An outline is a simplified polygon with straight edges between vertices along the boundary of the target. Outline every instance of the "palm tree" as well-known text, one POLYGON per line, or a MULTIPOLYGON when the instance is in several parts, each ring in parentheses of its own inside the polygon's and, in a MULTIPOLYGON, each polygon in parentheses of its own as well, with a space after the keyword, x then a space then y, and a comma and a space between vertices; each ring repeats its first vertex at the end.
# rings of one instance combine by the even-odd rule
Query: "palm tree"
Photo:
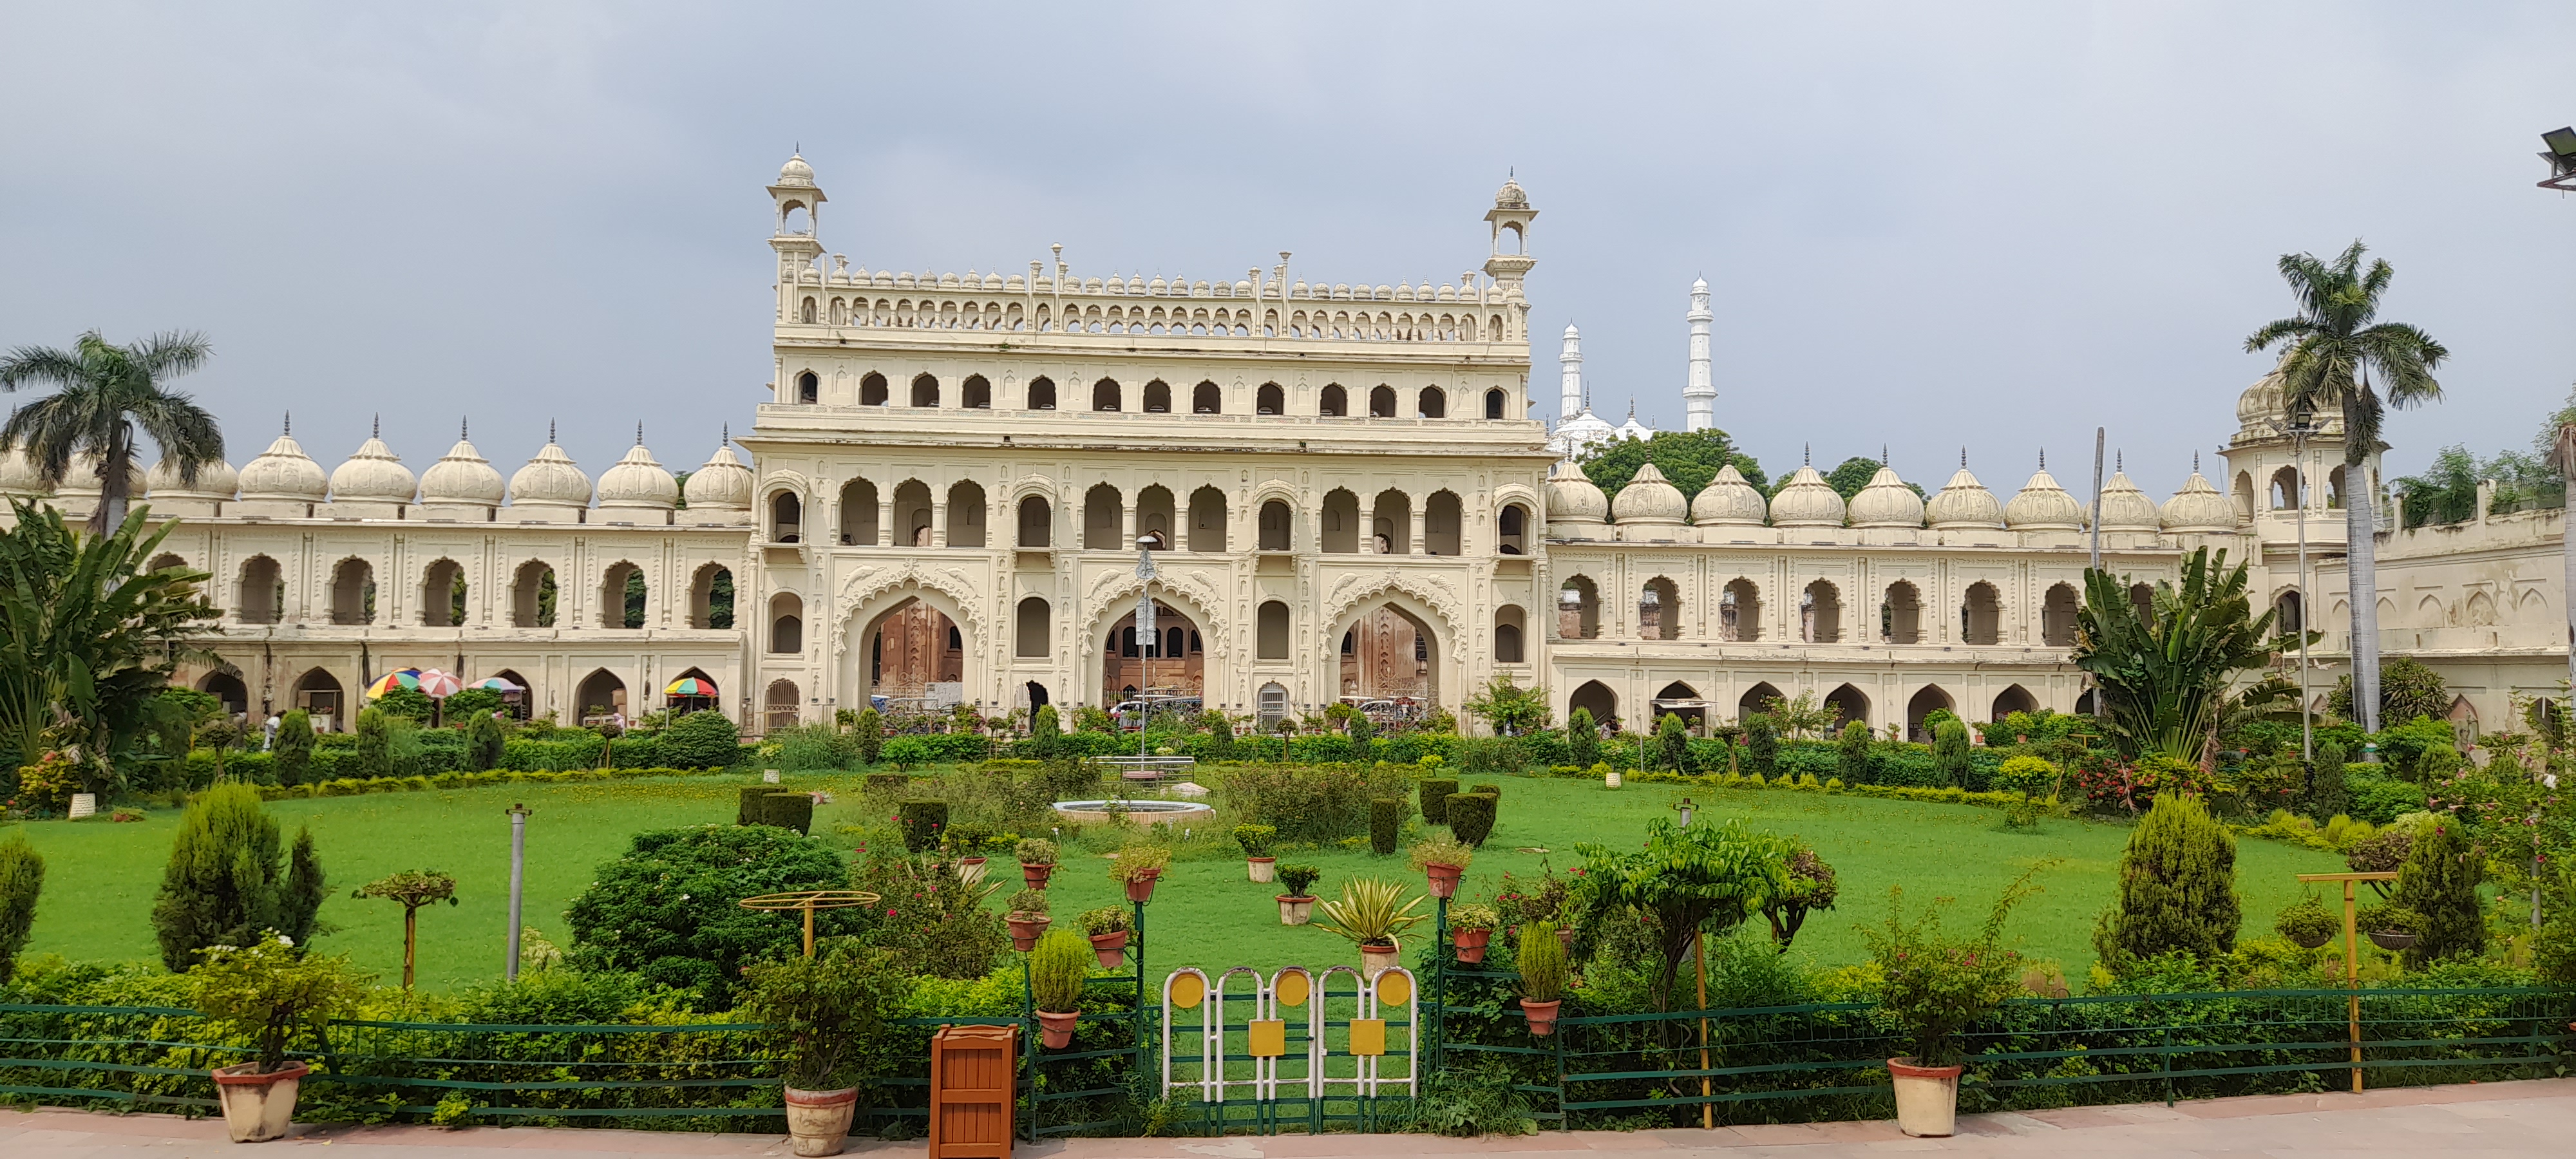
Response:
POLYGON ((212 353, 206 338, 194 332, 169 332, 126 346, 110 344, 95 330, 82 334, 71 351, 40 347, 19 347, 0 360, 0 391, 32 384, 53 384, 58 391, 16 412, 0 430, 0 452, 24 447, 45 483, 59 487, 78 453, 98 456, 102 501, 87 523, 90 531, 99 535, 122 525, 129 502, 136 426, 151 437, 185 483, 193 485, 201 469, 222 460, 225 446, 216 419, 187 395, 165 391, 160 382, 198 369, 212 353))
POLYGON ((2361 468, 2381 446, 2383 411, 2438 399, 2441 387, 2430 372, 2448 356, 2446 348, 2412 324, 2374 321, 2394 270, 2382 259, 2361 267, 2366 247, 2358 239, 2329 264, 2309 254, 2282 255, 2277 266, 2298 299, 2300 314, 2266 324, 2245 341, 2248 352, 2285 345, 2279 370, 2284 382, 2284 406, 2291 415, 2338 409, 2343 417, 2345 442, 2348 591, 2350 595, 2354 703, 2365 731, 2379 730, 2379 677, 2374 540, 2377 491, 2361 468))

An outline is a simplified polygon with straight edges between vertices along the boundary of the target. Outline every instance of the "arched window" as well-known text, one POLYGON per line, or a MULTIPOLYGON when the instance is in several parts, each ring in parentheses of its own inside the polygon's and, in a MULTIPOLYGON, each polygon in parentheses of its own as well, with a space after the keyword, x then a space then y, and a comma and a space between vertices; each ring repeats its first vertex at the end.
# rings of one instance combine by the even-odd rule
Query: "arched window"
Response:
POLYGON ((966 409, 992 409, 992 392, 989 380, 979 374, 968 377, 961 386, 961 406, 966 409))
POLYGON ((2154 604, 2154 587, 2148 583, 2140 582, 2132 585, 2129 590, 2129 598, 2133 611, 2142 622, 2152 627, 2155 619, 2154 604))
POLYGON ((1619 720, 1617 708, 1618 698, 1608 686, 1599 681, 1587 681, 1575 689, 1569 697, 1567 709, 1569 715, 1578 708, 1589 713, 1597 725, 1608 727, 1615 726, 1619 720))
POLYGON ((1263 504, 1260 512, 1258 551, 1294 551, 1293 510, 1284 500, 1272 499, 1263 504))
POLYGON ((512 595, 512 624, 517 627, 554 627, 557 621, 559 593, 553 567, 541 561, 530 561, 521 565, 514 579, 512 595))
POLYGON ((1337 384, 1327 384, 1320 393, 1318 414, 1322 417, 1346 417, 1348 409, 1347 393, 1344 388, 1337 384))
POLYGON ((1835 713, 1835 728, 1837 732, 1845 724, 1856 721, 1866 724, 1869 720, 1870 702, 1866 694, 1854 685, 1847 683, 1838 687, 1826 696, 1823 705, 1835 713))
POLYGON ((2052 647, 2072 647, 2076 641, 2079 601, 2073 585, 2061 582, 2051 586, 2044 598, 2041 621, 2042 643, 2052 647))
POLYGON ((1834 643, 1840 640, 1840 606, 1838 589, 1829 581, 1817 580, 1808 585, 1801 597, 1801 639, 1810 643, 1834 643))
POLYGON ((1566 580, 1559 594, 1557 636, 1568 639, 1597 639, 1600 632, 1600 608, 1598 588, 1588 576, 1574 575, 1566 580))
POLYGON ((2231 494, 2240 520, 2249 519, 2253 516, 2255 498, 2253 484, 2249 473, 2240 471, 2236 474, 2231 490, 2231 494))
POLYGON ((1093 390, 1092 410, 1103 412, 1113 412, 1121 410, 1121 387, 1114 379, 1102 378, 1095 383, 1093 390))
POLYGON ((1326 553, 1357 553, 1360 539, 1360 517, 1357 497, 1348 490, 1336 488, 1325 496, 1321 518, 1321 550, 1326 553))
POLYGON ((2284 466, 2273 474, 2269 488, 2270 507, 2275 510, 2286 510, 2295 509, 2301 505, 2301 488, 2298 470, 2294 467, 2284 466))
POLYGON ((1433 493, 1426 501, 1424 516, 1424 552, 1431 555, 1454 556, 1462 554, 1462 534, 1463 514, 1461 502, 1455 494, 1445 489, 1433 493))
POLYGON ((1144 387, 1142 410, 1148 413, 1169 413, 1171 409, 1171 387, 1159 378, 1148 382, 1144 387))
POLYGON ((1883 643, 1908 645, 1922 643, 1921 602, 1919 591, 1910 581, 1899 580, 1889 585, 1882 603, 1880 621, 1880 638, 1883 643))
POLYGON ((2000 722, 2015 712, 2026 713, 2035 712, 2038 706, 2034 696, 2017 683, 2006 688, 1995 698, 1988 718, 1988 722, 2000 722))
POLYGON ((937 408, 940 404, 940 388, 937 378, 927 373, 916 375, 911 384, 909 405, 922 408, 937 408))
POLYGON ((819 378, 813 371, 806 371, 798 374, 796 378, 797 396, 795 401, 805 404, 816 404, 819 400, 819 378))
POLYGON ((1924 721, 1935 710, 1955 710, 1954 703, 1949 694, 1937 686, 1927 685, 1912 696, 1907 706, 1907 735, 1909 740, 1923 743, 1932 739, 1924 721))
POLYGON ((1526 628, 1526 611, 1516 604, 1505 604, 1497 608, 1495 615, 1493 658, 1496 663, 1517 664, 1525 663, 1524 636, 1526 628))
POLYGON ((732 629, 735 624, 734 608, 735 600, 734 578, 729 569, 716 564, 708 564, 699 568, 692 579, 690 600, 691 608, 689 626, 698 629, 732 629))
POLYGON ((1289 658, 1291 630, 1290 609, 1284 601, 1270 600, 1262 603, 1257 609, 1256 660, 1284 660, 1289 658))
POLYGON ((1202 381, 1193 388, 1192 412, 1196 414, 1209 415, 1222 413, 1222 391, 1213 381, 1202 381))
POLYGON ((986 546, 986 496, 980 485, 972 481, 961 481, 951 485, 947 502, 947 547, 981 548, 986 546))
POLYGON ((1484 397, 1485 418, 1489 420, 1499 420, 1506 417, 1507 397, 1506 392, 1498 388, 1487 390, 1484 397))
POLYGON ((889 390, 887 381, 881 373, 869 372, 861 378, 859 403, 864 406, 883 406, 889 403, 889 390))
POLYGON ((808 297, 802 300, 800 311, 800 321, 805 324, 813 324, 817 322, 818 311, 816 298, 808 297))
POLYGON ((768 653, 775 655, 792 655, 802 653, 802 642, 801 598, 794 593, 782 592, 773 596, 770 602, 770 627, 768 653))
POLYGON ((604 573, 599 591, 600 627, 613 629, 639 629, 644 627, 648 593, 641 568, 631 562, 622 561, 613 565, 604 573))
POLYGON ((846 545, 871 546, 879 543, 880 497, 874 482, 861 478, 853 478, 842 485, 839 500, 839 543, 846 545))
POLYGON ((1019 601, 1015 618, 1015 655, 1021 657, 1045 657, 1049 651, 1051 610, 1047 600, 1037 596, 1030 596, 1019 601))
POLYGON ((1428 418, 1445 418, 1446 400, 1445 394, 1439 387, 1425 387, 1419 394, 1417 404, 1419 417, 1428 418))
POLYGON ((1228 510, 1224 492, 1213 486, 1203 486, 1192 493, 1189 508, 1187 550, 1195 552, 1223 552, 1227 550, 1228 510))
POLYGON ((934 513, 931 493, 927 484, 920 479, 908 479, 895 487, 893 499, 895 537, 898 544, 915 547, 930 547, 933 539, 934 513))
POLYGON ((1124 516, 1120 492, 1110 484, 1102 483, 1091 487, 1085 496, 1082 547, 1086 550, 1120 550, 1131 545, 1122 543, 1124 516))
POLYGON ((772 541, 779 543, 793 543, 801 541, 802 504, 800 499, 795 492, 782 490, 774 494, 771 500, 772 530, 772 541))
POLYGON ((1018 522, 1017 545, 1022 548, 1051 548, 1052 513, 1050 503, 1043 497, 1032 495, 1023 498, 1018 505, 1018 522))
POLYGON ((284 585, 279 565, 267 555, 256 555, 243 562, 234 596, 238 619, 245 624, 276 624, 281 622, 285 602, 284 585))
POLYGON ((1027 408, 1034 410, 1057 410, 1056 386, 1050 378, 1040 377, 1034 379, 1029 383, 1027 408))
POLYGON ((1680 637, 1682 611, 1677 585, 1669 578, 1658 576, 1644 584, 1638 596, 1639 638, 1650 640, 1672 640, 1680 637))
POLYGON ((764 692, 763 721, 766 730, 772 731, 794 727, 798 723, 800 715, 798 686, 790 680, 780 679, 772 682, 764 692))
POLYGON ((2295 634, 2305 629, 2303 603, 2300 592, 2294 589, 2281 592, 2275 602, 2275 628, 2278 633, 2295 634))
POLYGON ((1396 393, 1391 386, 1381 385, 1372 389, 1369 395, 1369 415, 1373 418, 1391 418, 1396 416, 1396 393))
POLYGON ((366 560, 351 557, 340 562, 334 569, 331 591, 331 622, 338 625, 358 625, 373 624, 375 617, 375 587, 371 564, 366 560))
POLYGON ((1498 551, 1504 555, 1527 555, 1527 540, 1529 524, 1528 508, 1514 502, 1503 507, 1498 516, 1498 551))
POLYGON ((1377 496, 1371 517, 1370 536, 1371 550, 1379 555, 1410 554, 1412 550, 1413 519, 1409 496, 1401 491, 1390 489, 1377 496))
POLYGON ((1750 642, 1761 640, 1762 609, 1758 586, 1748 578, 1740 577, 1727 583, 1721 591, 1718 604, 1719 640, 1750 642))
POLYGON ((1151 485, 1138 493, 1136 513, 1136 535, 1139 540, 1151 538, 1158 549, 1169 549, 1177 543, 1175 536, 1177 519, 1174 499, 1169 489, 1159 485, 1151 485))
POLYGON ((1278 383, 1265 383, 1256 390, 1256 415, 1278 415, 1284 413, 1284 391, 1278 383))
POLYGON ((1990 583, 1979 581, 1968 588, 1961 610, 1962 641, 1971 645, 1993 645, 2000 642, 2001 611, 1999 591, 1990 583))

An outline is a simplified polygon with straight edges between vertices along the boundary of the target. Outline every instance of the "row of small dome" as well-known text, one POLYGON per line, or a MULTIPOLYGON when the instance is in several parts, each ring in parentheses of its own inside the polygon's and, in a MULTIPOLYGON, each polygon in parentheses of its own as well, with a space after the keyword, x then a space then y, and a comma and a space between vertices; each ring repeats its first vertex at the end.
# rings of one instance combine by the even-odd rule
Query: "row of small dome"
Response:
MULTIPOLYGON (((1928 502, 1885 466, 1847 503, 1812 466, 1803 466, 1769 501, 1730 463, 1694 498, 1688 498, 1650 462, 1612 500, 1570 460, 1559 463, 1546 482, 1546 507, 1550 522, 1663 525, 1902 528, 2080 531, 2086 527, 2086 508, 2042 469, 2007 503, 2001 502, 1963 466, 1928 502)), ((2234 531, 2239 524, 2235 505, 2195 469, 2181 490, 2160 507, 2121 471, 2103 489, 2101 527, 2107 531, 2216 533, 2234 531)))
MULTIPOLYGON (((499 472, 464 437, 417 478, 379 437, 372 436, 330 475, 287 433, 239 470, 221 461, 201 468, 193 485, 183 480, 167 459, 150 468, 139 488, 144 495, 223 500, 447 505, 491 508, 504 504, 587 508, 595 497, 600 508, 674 510, 683 492, 680 483, 640 442, 594 483, 551 438, 548 444, 505 482, 499 472)), ((728 442, 686 480, 685 495, 690 509, 749 511, 753 503, 754 473, 734 455, 728 442)), ((43 495, 48 489, 22 451, 0 456, 0 494, 43 495)), ((86 457, 67 472, 60 492, 97 493, 96 460, 86 457)))

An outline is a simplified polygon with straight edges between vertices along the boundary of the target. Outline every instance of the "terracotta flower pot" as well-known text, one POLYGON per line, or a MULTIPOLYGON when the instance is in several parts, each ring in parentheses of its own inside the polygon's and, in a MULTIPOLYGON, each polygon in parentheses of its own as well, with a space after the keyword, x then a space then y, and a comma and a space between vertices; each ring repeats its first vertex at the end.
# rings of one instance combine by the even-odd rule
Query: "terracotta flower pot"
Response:
POLYGON ((2399 931, 2371 931, 2366 935, 2373 944, 2384 950, 2393 951, 2402 951, 2415 945, 2421 938, 2414 932, 2398 930, 2399 931))
POLYGON ((1299 926, 1310 923, 1312 909, 1318 899, 1311 896, 1274 895, 1279 907, 1281 925, 1299 926))
POLYGON ((1013 944, 1013 949, 1024 953, 1032 950, 1038 938, 1043 935, 1051 923, 1051 917, 1044 915, 1030 915, 1015 913, 1006 916, 1006 921, 1013 944))
POLYGON ((1061 1049, 1070 1046, 1079 1016, 1079 1012, 1053 1012, 1040 1010, 1036 1013, 1041 1023, 1041 1039, 1044 1046, 1050 1049, 1061 1049))
POLYGON ((1400 941, 1392 941, 1382 946, 1361 943, 1359 950, 1362 960, 1362 974, 1372 982, 1384 971, 1399 964, 1401 952, 1400 941))
POLYGON ((983 880, 986 874, 987 859, 983 857, 965 857, 958 862, 958 874, 961 881, 967 884, 975 884, 983 880))
POLYGON ((1463 867, 1432 862, 1424 867, 1430 893, 1436 898, 1445 899, 1454 897, 1463 873, 1463 867))
POLYGON ((258 1072, 256 1062, 214 1069, 212 1075, 231 1139, 236 1143, 269 1141, 284 1136, 291 1123, 298 1099, 301 1078, 310 1072, 309 1065, 295 1061, 276 1071, 258 1072))
POLYGON ((791 1087, 784 1088, 786 1118, 795 1155, 806 1157, 828 1156, 840 1154, 854 1115, 858 1092, 856 1087, 831 1091, 807 1091, 791 1087))
POLYGON ((1477 930, 1458 930, 1453 932, 1453 943, 1458 961, 1476 965, 1484 960, 1493 932, 1489 929, 1477 930))
POLYGON ((1555 931, 1562 948, 1570 954, 1572 945, 1573 933, 1571 926, 1560 925, 1555 931))
POLYGON ((1025 883, 1028 888, 1043 889, 1047 887, 1050 878, 1057 866, 1053 863, 1040 864, 1023 862, 1021 866, 1025 883))
POLYGON ((1090 935, 1089 939, 1094 948, 1096 959, 1103 968, 1116 969, 1123 965, 1125 948, 1129 943, 1130 931, 1118 930, 1102 934, 1090 935))
POLYGON ((1255 883, 1269 883, 1275 881, 1276 867, 1276 857, 1247 857, 1247 871, 1248 881, 1255 883))
POLYGON ((1916 1065, 1906 1059, 1888 1059, 1887 1064, 1893 1082, 1898 1127, 1905 1135, 1921 1137, 1948 1137, 1954 1133, 1959 1078, 1964 1066, 1928 1067, 1916 1065))
POLYGON ((1136 877, 1127 879, 1125 883, 1126 898, 1132 902, 1144 902, 1149 901, 1154 891, 1155 884, 1162 871, 1157 869, 1144 871, 1136 877))
POLYGON ((1530 1031, 1535 1037, 1552 1035, 1563 1000, 1534 1001, 1523 999, 1520 1003, 1521 1010, 1528 1019, 1530 1031))

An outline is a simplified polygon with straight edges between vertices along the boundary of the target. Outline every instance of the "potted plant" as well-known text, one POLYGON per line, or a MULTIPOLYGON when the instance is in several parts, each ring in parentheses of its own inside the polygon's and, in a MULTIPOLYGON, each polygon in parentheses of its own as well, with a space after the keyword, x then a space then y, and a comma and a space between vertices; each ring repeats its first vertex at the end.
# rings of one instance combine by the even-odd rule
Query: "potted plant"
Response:
POLYGON ((816 957, 789 956, 744 967, 746 994, 737 1011, 744 1019, 762 1024, 761 1037, 779 1059, 785 1080, 784 1103, 795 1155, 826 1156, 841 1153, 859 1094, 857 1047, 875 1036, 886 1004, 902 993, 887 952, 867 947, 854 938, 832 938, 818 944, 816 957))
POLYGON ((2384 950, 2395 952, 2413 947, 2420 939, 2426 920, 2420 912, 2401 904, 2392 902, 2363 908, 2356 916, 2356 923, 2373 944, 2384 950))
POLYGON ((327 1019, 354 1013, 367 979, 350 971, 345 958, 307 955, 290 938, 271 929, 248 947, 214 946, 201 951, 204 961, 185 975, 196 1010, 235 1034, 254 1038, 258 1055, 253 1061, 214 1069, 212 1074, 230 1135, 235 1142, 265 1141, 283 1136, 292 1120, 302 1079, 311 1067, 285 1058, 286 1045, 298 1029, 310 1029, 318 1041, 327 1019))
POLYGON ((1022 869, 1026 886, 1032 889, 1045 889, 1056 867, 1058 856, 1057 846, 1053 841, 1043 838, 1026 838, 1017 843, 1016 853, 1022 869))
POLYGON ((1409 850, 1413 867, 1425 874, 1430 892, 1436 898, 1446 899, 1454 896, 1464 871, 1472 862, 1475 852, 1473 847, 1451 837, 1434 837, 1417 843, 1409 850))
POLYGON ((2305 949, 2315 949, 2328 944, 2341 930, 2341 921, 2323 906, 2317 894, 2310 892, 2298 902, 2278 912, 2274 929, 2282 936, 2305 949))
POLYGON ((1364 976, 1373 981, 1379 973, 1397 964, 1400 956, 1399 934, 1426 919, 1426 915, 1411 912, 1423 899, 1402 900, 1401 886, 1371 878, 1345 882, 1340 899, 1321 902, 1321 909, 1332 924, 1321 927, 1353 942, 1361 954, 1364 976))
POLYGON ((1275 879, 1276 858, 1271 855, 1271 845, 1276 833, 1274 826, 1248 824, 1237 826, 1231 834, 1246 854, 1248 881, 1255 883, 1268 883, 1275 879))
POLYGON ((1943 936, 1938 921, 1948 899, 1937 900, 1909 922, 1901 917, 1901 887, 1892 887, 1890 913, 1883 927, 1862 927, 1863 937, 1885 980, 1875 1020, 1911 1044, 1913 1053, 1886 1061, 1893 1084, 1899 1129, 1907 1135, 1945 1137, 1954 1131, 1958 1081, 1964 1070, 1960 1032, 2021 992, 2019 955, 2000 946, 2004 918, 2029 891, 2027 874, 2008 887, 1977 935, 1963 939, 1943 936))
POLYGON ((1278 877, 1287 892, 1276 896, 1282 924, 1292 926, 1308 924, 1317 899, 1310 892, 1314 883, 1323 874, 1319 867, 1302 863, 1290 863, 1278 866, 1278 877))
POLYGON ((1080 1001, 1095 960, 1084 938, 1069 931, 1052 931, 1041 940, 1029 958, 1029 983, 1040 1023, 1042 1044, 1051 1050, 1070 1046, 1079 1016, 1080 1001))
POLYGON ((1493 932, 1500 925, 1500 917, 1496 907, 1475 903, 1453 906, 1449 915, 1452 942, 1459 962, 1471 964, 1480 963, 1484 960, 1493 932))
POLYGON ((1015 950, 1025 952, 1031 951, 1051 923, 1048 895, 1040 889, 1025 888, 1013 895, 1007 906, 1005 919, 1015 950))
POLYGON ((1567 956, 1562 942, 1556 937, 1553 923, 1542 922, 1523 928, 1519 943, 1517 966, 1520 976, 1520 1005, 1534 1036, 1551 1035, 1560 1012, 1567 973, 1567 956))
POLYGON ((1139 844, 1123 848, 1111 863, 1109 872, 1112 879, 1123 884, 1127 899, 1133 902, 1150 901, 1156 881, 1170 864, 1171 851, 1163 846, 1139 844))
POLYGON ((1083 911, 1080 919, 1101 968, 1120 969, 1132 932, 1132 914, 1126 907, 1109 906, 1083 911))
POLYGON ((942 835, 942 842, 957 858, 957 873, 961 881, 969 885, 981 882, 986 872, 987 859, 984 855, 984 849, 994 836, 990 827, 966 822, 959 822, 948 827, 942 835))

